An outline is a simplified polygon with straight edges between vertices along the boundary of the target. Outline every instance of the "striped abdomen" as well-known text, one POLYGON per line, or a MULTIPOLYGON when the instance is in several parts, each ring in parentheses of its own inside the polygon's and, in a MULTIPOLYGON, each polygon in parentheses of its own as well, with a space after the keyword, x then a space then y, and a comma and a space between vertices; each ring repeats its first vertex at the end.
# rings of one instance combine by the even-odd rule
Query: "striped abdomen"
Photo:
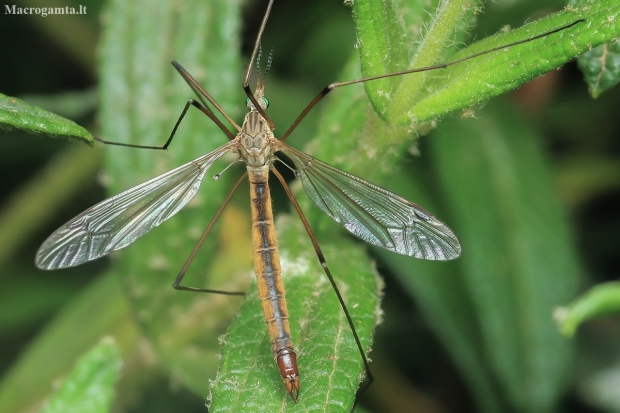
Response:
POLYGON ((272 352, 288 392, 296 402, 299 390, 298 372, 295 353, 291 339, 285 293, 281 275, 281 268, 268 183, 269 165, 258 167, 247 166, 250 185, 250 190, 252 217, 252 238, 254 267, 264 316, 268 329, 272 346, 272 352))

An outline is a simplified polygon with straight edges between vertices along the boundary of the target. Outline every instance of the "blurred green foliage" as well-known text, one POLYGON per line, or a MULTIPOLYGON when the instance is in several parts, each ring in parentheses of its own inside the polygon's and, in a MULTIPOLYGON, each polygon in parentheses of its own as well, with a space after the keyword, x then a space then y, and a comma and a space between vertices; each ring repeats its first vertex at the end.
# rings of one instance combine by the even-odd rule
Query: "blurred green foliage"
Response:
POLYGON ((618 83, 620 75, 620 43, 616 42, 599 46, 583 54, 578 60, 580 69, 584 72, 585 79, 589 85, 591 95, 595 98, 618 83))
MULTIPOLYGON (((359 401, 370 411, 489 412, 614 411, 614 403, 603 397, 606 377, 620 374, 619 317, 588 324, 576 336, 576 344, 559 336, 552 318, 554 307, 569 303, 584 286, 617 277, 620 189, 618 91, 610 89, 593 102, 574 62, 481 107, 493 91, 474 98, 472 83, 495 89, 485 70, 507 77, 509 69, 526 73, 543 61, 569 59, 585 43, 618 36, 618 8, 613 1, 575 2, 565 11, 528 29, 510 31, 467 49, 461 46, 562 7, 560 1, 471 4, 437 37, 431 36, 442 16, 429 1, 355 2, 356 29, 349 8, 330 0, 304 3, 277 0, 263 42, 263 49, 275 48, 273 66, 266 81, 272 116, 281 135, 315 94, 329 82, 360 77, 355 44, 363 54, 379 60, 362 59, 364 75, 449 59, 456 50, 462 55, 529 36, 585 15, 591 20, 575 31, 574 49, 556 46, 553 38, 526 47, 521 55, 506 53, 504 64, 491 57, 431 74, 407 75, 404 87, 400 80, 364 85, 374 106, 387 120, 434 104, 421 96, 453 101, 467 94, 463 106, 476 105, 436 123, 440 110, 405 127, 384 124, 371 110, 362 86, 335 90, 300 126, 287 142, 412 200, 447 222, 461 238, 464 257, 452 263, 423 262, 372 249, 348 237, 297 191, 336 278, 354 290, 373 279, 372 259, 386 282, 383 319, 370 354, 376 381, 359 401), (382 108, 388 90, 396 95, 402 87, 413 88, 417 106, 399 102, 401 109, 382 108), (363 28, 364 6, 375 5, 376 28, 363 28), (427 52, 416 61, 417 45, 427 52), (372 44, 368 29, 382 41, 372 44), (452 87, 458 79, 464 80, 458 92, 452 87), (438 50, 426 49, 433 39, 438 50)), ((46 273, 33 269, 35 249, 54 228, 104 197, 100 181, 112 195, 209 151, 226 141, 221 132, 192 108, 167 153, 106 148, 105 171, 95 180, 100 151, 85 153, 44 137, 7 133, 0 140, 0 171, 3 181, 0 244, 2 367, 6 370, 0 385, 0 413, 34 410, 52 393, 52 383, 72 371, 74 363, 105 335, 114 335, 124 361, 114 409, 127 412, 202 411, 218 366, 219 336, 227 331, 240 299, 176 292, 169 285, 237 175, 230 169, 218 183, 207 180, 192 206, 117 256, 70 270, 46 273)), ((243 115, 242 68, 250 49, 265 5, 260 1, 242 5, 239 1, 117 2, 87 4, 87 16, 1 16, 0 34, 15 41, 0 43, 6 62, 0 69, 0 91, 11 96, 35 95, 38 106, 62 97, 61 113, 106 139, 150 145, 163 144, 191 92, 168 63, 175 58, 195 76, 235 120, 243 115), (93 106, 94 73, 98 73, 99 108, 93 106), (99 21, 105 29, 96 44, 99 21)), ((185 284, 245 291, 251 274, 247 196, 240 191, 189 271, 185 284)), ((343 317, 319 292, 311 280, 285 280, 296 308, 303 377, 309 399, 296 407, 300 412, 312 408, 312 386, 329 367, 318 347, 335 332, 314 336, 301 331, 308 322, 319 332, 325 320, 343 317)), ((256 367, 242 369, 244 400, 259 399, 291 407, 273 364, 255 302, 247 301, 234 329, 255 336, 252 344, 226 336, 222 341, 247 350, 256 367)), ((323 277, 300 228, 287 213, 287 199, 274 184, 275 208, 291 276, 306 261, 316 269, 305 272, 320 284, 323 277)), ((355 319, 369 318, 360 332, 369 337, 375 315, 361 305, 350 308, 355 319)), ((341 362, 357 364, 350 371, 363 371, 353 345, 341 362)), ((346 391, 344 411, 354 399, 350 389, 346 391)), ((224 374, 216 380, 240 383, 224 374)), ((224 162, 213 167, 214 174, 227 166, 224 162)), ((330 387, 314 389, 324 396, 330 387)))
POLYGON ((115 388, 121 366, 120 354, 114 340, 110 337, 104 337, 97 345, 77 361, 74 369, 59 387, 51 398, 45 405, 42 411, 46 413, 104 413, 110 411, 115 394, 115 388))
POLYGON ((579 326, 589 320, 610 315, 614 315, 620 312, 620 283, 616 281, 612 281, 604 283, 597 284, 580 297, 576 299, 566 306, 557 308, 554 314, 560 330, 565 336, 570 337, 574 336, 579 326))

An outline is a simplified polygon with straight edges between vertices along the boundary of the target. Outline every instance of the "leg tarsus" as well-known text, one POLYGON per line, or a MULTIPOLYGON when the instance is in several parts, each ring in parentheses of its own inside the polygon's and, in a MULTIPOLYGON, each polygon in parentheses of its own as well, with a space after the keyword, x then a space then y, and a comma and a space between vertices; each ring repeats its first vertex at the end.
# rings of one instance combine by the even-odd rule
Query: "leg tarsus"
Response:
POLYGON ((243 292, 228 291, 209 289, 204 289, 192 287, 188 287, 174 284, 171 286, 177 290, 182 291, 200 292, 217 294, 226 295, 240 296, 244 296, 247 295, 243 292))

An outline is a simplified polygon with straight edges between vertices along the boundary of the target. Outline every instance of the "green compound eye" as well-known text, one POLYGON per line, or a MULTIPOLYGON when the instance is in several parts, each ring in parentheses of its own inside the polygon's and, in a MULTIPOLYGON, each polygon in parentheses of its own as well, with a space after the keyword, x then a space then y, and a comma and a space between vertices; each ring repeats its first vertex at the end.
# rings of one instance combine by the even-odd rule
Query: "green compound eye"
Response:
MULTIPOLYGON (((263 109, 265 109, 269 107, 269 102, 267 98, 266 97, 262 97, 264 104, 265 104, 263 109)), ((248 98, 246 98, 245 102, 246 106, 248 106, 250 102, 250 99, 248 98)))

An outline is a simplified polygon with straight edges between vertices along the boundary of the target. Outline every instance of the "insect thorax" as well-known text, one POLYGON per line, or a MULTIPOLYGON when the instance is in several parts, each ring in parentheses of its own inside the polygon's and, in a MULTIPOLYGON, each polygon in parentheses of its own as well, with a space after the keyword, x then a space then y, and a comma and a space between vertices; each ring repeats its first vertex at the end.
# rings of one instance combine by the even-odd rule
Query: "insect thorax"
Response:
POLYGON ((244 160, 248 166, 252 166, 256 167, 271 163, 273 156, 273 149, 270 141, 274 138, 268 124, 262 116, 256 110, 251 110, 245 117, 241 130, 237 136, 240 144, 239 151, 240 158, 244 160))

